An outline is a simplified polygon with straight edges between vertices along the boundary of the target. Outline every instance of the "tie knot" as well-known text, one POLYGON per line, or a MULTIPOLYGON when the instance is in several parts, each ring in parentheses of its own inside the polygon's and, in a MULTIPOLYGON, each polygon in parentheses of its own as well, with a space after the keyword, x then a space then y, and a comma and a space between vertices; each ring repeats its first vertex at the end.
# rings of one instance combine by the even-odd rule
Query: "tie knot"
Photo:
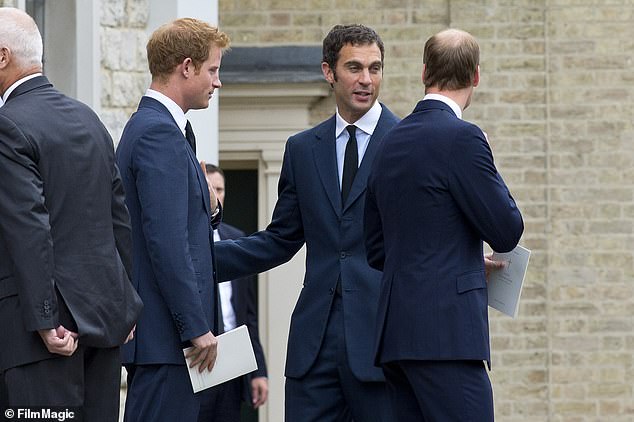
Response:
POLYGON ((354 125, 348 125, 346 128, 349 134, 350 138, 356 138, 356 126, 354 125))

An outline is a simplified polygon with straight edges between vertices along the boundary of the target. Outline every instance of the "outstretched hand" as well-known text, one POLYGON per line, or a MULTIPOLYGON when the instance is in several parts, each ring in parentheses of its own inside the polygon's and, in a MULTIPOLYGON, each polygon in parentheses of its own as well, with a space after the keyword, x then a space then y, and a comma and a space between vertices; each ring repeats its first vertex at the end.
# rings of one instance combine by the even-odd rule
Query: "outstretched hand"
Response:
MULTIPOLYGON (((210 198, 210 209, 212 210, 212 214, 218 207, 218 199, 216 194, 212 186, 208 182, 208 187, 210 198)), ((207 178, 206 161, 200 161, 200 164, 206 180, 207 178)))

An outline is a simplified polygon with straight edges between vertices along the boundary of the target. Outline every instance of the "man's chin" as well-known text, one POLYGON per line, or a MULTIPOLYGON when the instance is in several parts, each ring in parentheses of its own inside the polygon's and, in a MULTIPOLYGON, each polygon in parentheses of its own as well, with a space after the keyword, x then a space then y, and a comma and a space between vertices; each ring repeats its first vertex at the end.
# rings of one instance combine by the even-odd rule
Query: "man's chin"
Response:
POLYGON ((190 108, 190 109, 195 110, 204 109, 208 108, 209 104, 209 100, 206 101, 206 102, 198 104, 190 108))

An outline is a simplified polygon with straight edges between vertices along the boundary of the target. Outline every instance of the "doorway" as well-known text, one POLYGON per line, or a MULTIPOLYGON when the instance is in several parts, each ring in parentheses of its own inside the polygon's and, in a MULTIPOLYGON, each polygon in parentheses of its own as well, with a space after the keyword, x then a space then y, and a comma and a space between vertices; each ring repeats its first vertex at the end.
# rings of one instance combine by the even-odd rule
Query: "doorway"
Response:
MULTIPOLYGON (((233 168, 237 165, 229 161, 220 161, 220 167, 223 169, 225 177, 225 197, 223 213, 223 221, 241 230, 248 235, 258 230, 258 177, 257 162, 254 163, 255 168, 233 168)), ((241 406, 241 422, 258 422, 258 410, 243 402, 241 406)), ((258 286, 256 283, 256 313, 259 313, 258 307, 259 297, 258 286)))

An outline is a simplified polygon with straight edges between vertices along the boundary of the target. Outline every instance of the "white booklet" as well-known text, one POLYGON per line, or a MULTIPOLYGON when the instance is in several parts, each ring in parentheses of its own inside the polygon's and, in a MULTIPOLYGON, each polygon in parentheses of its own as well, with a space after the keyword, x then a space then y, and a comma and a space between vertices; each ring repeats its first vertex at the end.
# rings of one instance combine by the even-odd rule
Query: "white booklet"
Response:
POLYGON ((511 251, 506 253, 493 253, 492 260, 497 261, 507 261, 506 267, 494 271, 489 274, 488 283, 488 304, 499 311, 514 318, 517 316, 518 312, 521 293, 531 251, 519 245, 511 251))
MULTIPOLYGON (((186 359, 190 378, 194 393, 214 386, 254 371, 258 368, 248 330, 245 324, 232 330, 216 336, 218 342, 217 351, 217 356, 215 364, 211 371, 204 370, 201 374, 198 366, 191 368, 189 366, 191 359, 186 359)), ((183 350, 185 355, 191 348, 191 347, 183 350)))

